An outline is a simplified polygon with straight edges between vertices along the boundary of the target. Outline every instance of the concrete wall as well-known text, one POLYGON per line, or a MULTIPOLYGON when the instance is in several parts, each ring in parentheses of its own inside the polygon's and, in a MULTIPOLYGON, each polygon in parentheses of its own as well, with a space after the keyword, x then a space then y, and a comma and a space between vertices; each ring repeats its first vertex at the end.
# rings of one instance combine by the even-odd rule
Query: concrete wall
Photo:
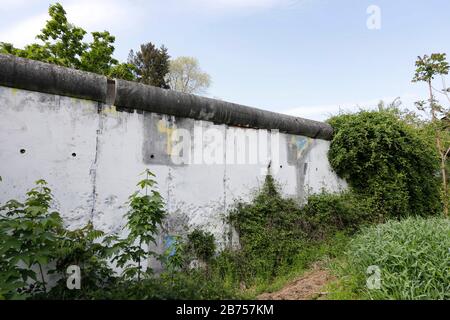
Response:
MULTIPOLYGON (((169 216, 166 222, 167 234, 179 234, 190 228, 197 226, 213 232, 221 245, 229 244, 229 230, 222 218, 237 199, 250 200, 253 193, 262 183, 269 164, 285 195, 294 197, 302 201, 308 194, 324 190, 337 192, 346 186, 331 170, 327 158, 329 141, 281 131, 275 128, 245 128, 204 120, 217 117, 201 110, 201 116, 185 117, 160 113, 130 103, 133 99, 126 99, 126 109, 114 107, 102 92, 104 101, 69 97, 65 94, 47 93, 15 88, 21 87, 3 75, 0 56, 0 91, 0 176, 4 179, 0 184, 0 204, 12 198, 23 199, 25 192, 34 185, 34 181, 43 178, 48 182, 56 200, 54 206, 62 215, 67 225, 72 228, 83 226, 92 219, 94 226, 108 233, 120 232, 124 224, 123 216, 127 209, 126 202, 129 195, 134 191, 141 172, 146 168, 155 173, 161 193, 165 199, 169 216)), ((325 124, 316 133, 317 123, 304 122, 309 126, 307 133, 327 137, 325 124)), ((265 112, 254 109, 261 113, 255 119, 267 116, 265 112)), ((288 121, 297 121, 301 118, 290 117, 288 121)), ((231 122, 238 121, 227 115, 231 122)), ((177 94, 167 91, 172 96, 177 94)))

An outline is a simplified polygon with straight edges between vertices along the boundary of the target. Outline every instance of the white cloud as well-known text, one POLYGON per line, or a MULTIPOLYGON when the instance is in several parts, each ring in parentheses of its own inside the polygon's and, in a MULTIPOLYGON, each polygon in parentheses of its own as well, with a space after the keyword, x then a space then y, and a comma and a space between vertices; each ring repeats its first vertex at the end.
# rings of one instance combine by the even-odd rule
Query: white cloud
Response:
POLYGON ((107 30, 114 26, 122 26, 127 27, 129 22, 133 22, 136 18, 140 16, 139 12, 131 3, 127 4, 122 1, 100 0, 93 1, 87 0, 83 0, 79 1, 71 1, 66 5, 62 4, 67 13, 68 20, 73 23, 89 31, 97 31, 107 30))
POLYGON ((35 37, 38 33, 44 26, 47 18, 47 14, 39 14, 26 19, 19 22, 7 29, 3 28, 3 29, 0 33, 0 42, 6 42, 13 43, 17 47, 23 47, 24 45, 32 43, 36 41, 35 37))

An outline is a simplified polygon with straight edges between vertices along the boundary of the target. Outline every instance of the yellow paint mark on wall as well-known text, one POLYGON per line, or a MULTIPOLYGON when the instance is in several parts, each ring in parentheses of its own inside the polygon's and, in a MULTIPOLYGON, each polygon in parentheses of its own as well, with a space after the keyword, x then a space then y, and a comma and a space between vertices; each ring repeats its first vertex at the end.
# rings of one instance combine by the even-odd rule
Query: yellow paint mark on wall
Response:
POLYGON ((176 127, 169 127, 164 119, 160 120, 159 119, 157 126, 159 132, 164 133, 167 135, 166 140, 166 151, 168 155, 172 155, 172 138, 173 134, 176 129, 176 127))
POLYGON ((104 113, 111 114, 115 114, 119 113, 117 111, 116 106, 112 105, 110 106, 104 106, 106 107, 102 110, 103 112, 104 113))

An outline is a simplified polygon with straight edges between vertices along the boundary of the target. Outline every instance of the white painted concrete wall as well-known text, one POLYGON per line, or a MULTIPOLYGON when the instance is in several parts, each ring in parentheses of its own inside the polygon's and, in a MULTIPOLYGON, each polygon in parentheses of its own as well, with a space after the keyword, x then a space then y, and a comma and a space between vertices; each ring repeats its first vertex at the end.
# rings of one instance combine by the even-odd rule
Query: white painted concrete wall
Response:
MULTIPOLYGON (((267 163, 271 160, 272 172, 283 188, 285 195, 303 199, 310 193, 319 192, 323 189, 330 191, 340 191, 346 184, 331 171, 327 158, 329 142, 263 130, 233 128, 208 122, 140 112, 119 112, 112 106, 106 106, 95 102, 4 87, 0 87, 0 176, 4 179, 0 184, 0 204, 12 198, 23 199, 26 191, 34 186, 34 181, 42 178, 48 182, 55 198, 55 208, 60 211, 69 228, 82 227, 89 219, 93 220, 95 227, 107 232, 120 232, 124 224, 123 216, 127 209, 126 202, 130 194, 135 190, 139 175, 146 167, 155 173, 159 188, 166 201, 169 214, 167 225, 168 232, 175 234, 183 231, 185 227, 191 228, 197 226, 213 232, 220 244, 227 244, 228 227, 223 223, 224 214, 234 205, 236 199, 250 200, 253 192, 262 184, 267 163), (266 135, 272 151, 264 161, 258 158, 258 164, 239 164, 225 163, 229 152, 225 146, 230 132, 242 138, 246 135, 266 135), (171 160, 179 141, 174 136, 175 129, 192 134, 198 131, 220 133, 225 140, 208 141, 212 137, 191 138, 191 148, 206 151, 206 158, 215 147, 214 158, 225 160, 218 164, 197 163, 176 165, 171 160)), ((233 151, 242 155, 246 146, 237 145, 233 151)))

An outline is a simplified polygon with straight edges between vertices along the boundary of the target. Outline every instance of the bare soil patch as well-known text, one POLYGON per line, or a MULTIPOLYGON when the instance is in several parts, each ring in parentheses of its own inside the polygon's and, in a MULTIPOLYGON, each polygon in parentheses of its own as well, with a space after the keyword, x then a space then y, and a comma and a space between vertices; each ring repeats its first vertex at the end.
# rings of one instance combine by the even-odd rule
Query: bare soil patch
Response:
POLYGON ((298 300, 325 299, 327 293, 322 291, 326 284, 337 279, 326 270, 316 267, 301 276, 278 291, 270 293, 264 293, 258 296, 258 299, 263 300, 298 300))

